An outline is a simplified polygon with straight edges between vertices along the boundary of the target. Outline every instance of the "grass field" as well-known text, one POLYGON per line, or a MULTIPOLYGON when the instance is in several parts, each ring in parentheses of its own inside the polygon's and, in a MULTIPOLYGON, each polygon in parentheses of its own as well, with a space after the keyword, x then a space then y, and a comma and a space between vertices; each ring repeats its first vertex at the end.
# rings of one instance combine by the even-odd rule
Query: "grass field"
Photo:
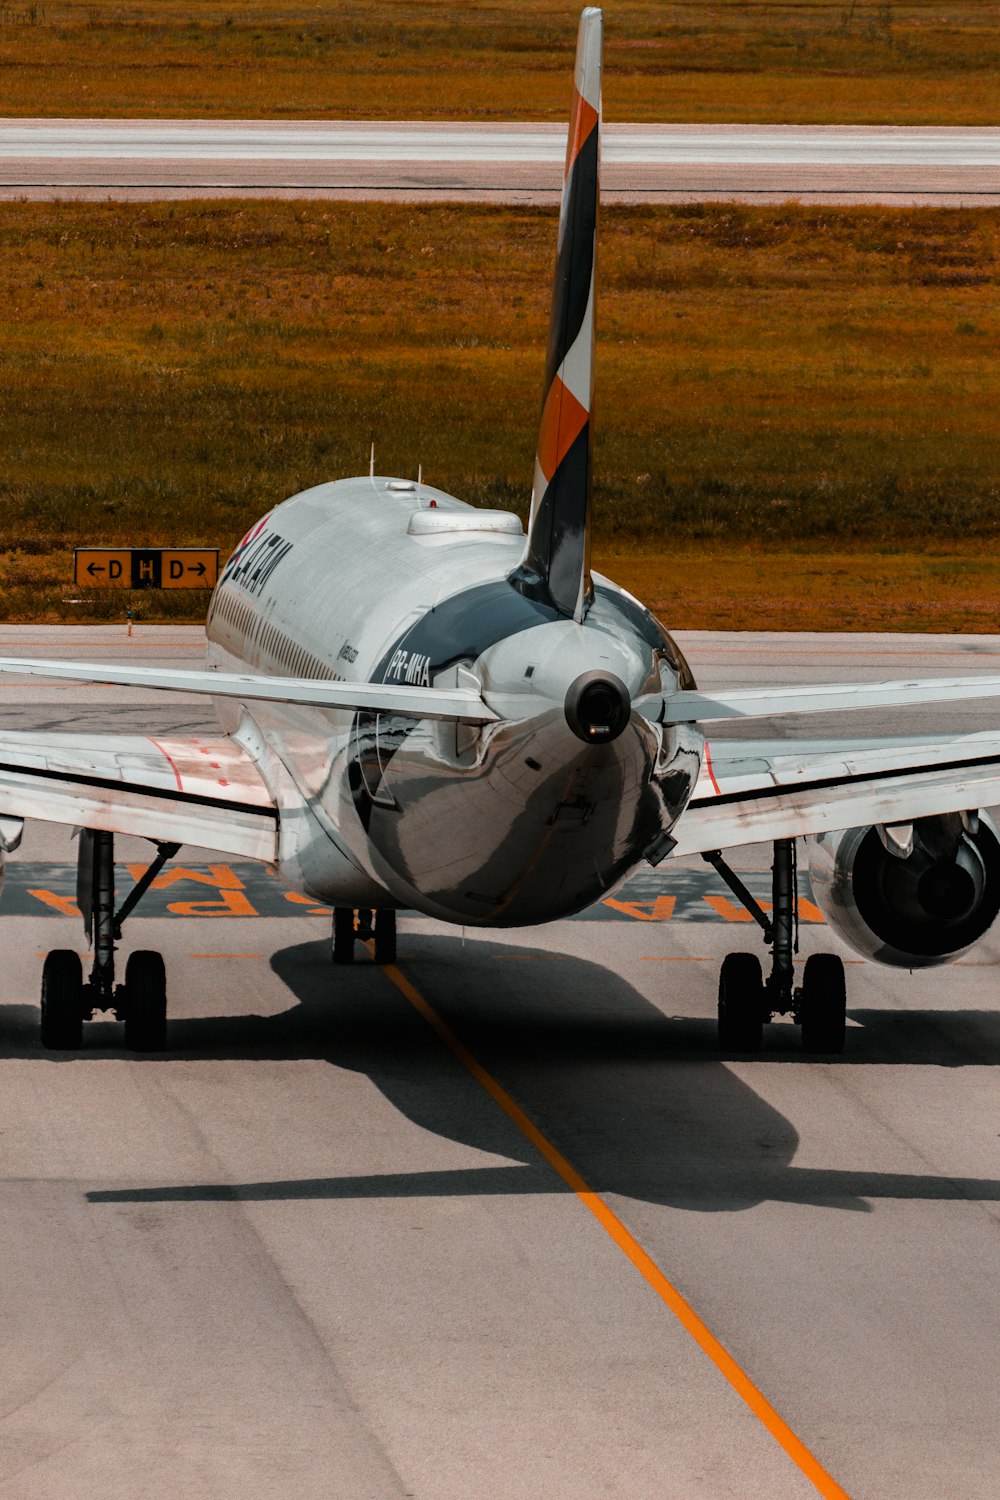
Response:
MULTIPOLYGON (((134 115, 202 117, 564 119, 578 4, 546 0, 324 0, 322 6, 297 0, 140 0, 132 4, 103 0, 6 0, 0 6, 0 111, 23 116, 134 115)), ((607 42, 605 102, 611 120, 992 124, 1000 117, 1000 32, 993 0, 874 0, 764 0, 606 0, 607 42)))
MULTIPOLYGON (((297 488, 364 469, 374 440, 379 471, 416 475, 475 502, 527 508, 544 352, 555 214, 540 210, 255 202, 160 205, 0 204, 0 604, 7 618, 85 618, 121 608, 120 600, 67 605, 73 543, 231 545, 257 515, 297 488)), ((732 622, 743 601, 764 616, 779 599, 782 618, 854 624, 938 620, 942 628, 973 628, 994 608, 993 563, 1000 540, 1000 216, 991 211, 692 207, 612 209, 602 223, 596 411, 596 543, 614 573, 657 601, 684 600, 686 623, 732 622), (811 571, 803 592, 800 547, 854 562, 811 571), (911 584, 904 577, 912 553, 924 556, 911 584), (667 537, 686 560, 660 560, 667 537)), ((157 607, 196 613, 201 604, 178 594, 157 607)))
POLYGON ((994 633, 1000 628, 1000 550, 971 543, 915 549, 822 548, 742 546, 694 548, 683 542, 674 553, 610 555, 599 559, 597 566, 644 601, 670 628, 830 631, 871 630, 994 633))

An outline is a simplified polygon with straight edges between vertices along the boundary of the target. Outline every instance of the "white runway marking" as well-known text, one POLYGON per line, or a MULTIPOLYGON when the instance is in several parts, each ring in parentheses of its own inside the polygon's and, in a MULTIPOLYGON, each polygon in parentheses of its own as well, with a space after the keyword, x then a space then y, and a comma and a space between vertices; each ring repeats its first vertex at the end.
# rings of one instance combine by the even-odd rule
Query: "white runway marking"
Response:
MULTIPOLYGON (((22 158, 142 160, 421 162, 425 164, 471 162, 495 163, 530 162, 561 164, 565 151, 565 129, 555 125, 391 124, 256 122, 30 121, 0 120, 0 158, 22 158)), ((1000 128, 985 128, 612 125, 605 126, 602 157, 607 165, 766 164, 888 165, 969 167, 990 166, 1000 172, 1000 128)))
MULTIPOLYGON (((560 192, 566 131, 560 125, 381 122, 70 120, 0 120, 0 196, 192 197, 233 194, 481 201, 548 202, 560 192)), ((605 195, 611 201, 680 201, 714 198, 990 203, 1000 196, 1000 128, 639 125, 606 125, 603 144, 605 195)))

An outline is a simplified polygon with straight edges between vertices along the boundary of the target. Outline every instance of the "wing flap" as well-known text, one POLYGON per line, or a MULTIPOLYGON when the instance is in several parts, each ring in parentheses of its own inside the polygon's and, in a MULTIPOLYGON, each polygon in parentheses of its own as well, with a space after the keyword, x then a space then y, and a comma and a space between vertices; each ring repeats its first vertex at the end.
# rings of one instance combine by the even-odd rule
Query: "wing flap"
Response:
POLYGON ((983 808, 1000 802, 1000 734, 985 733, 957 737, 791 745, 787 742, 720 743, 708 749, 696 789, 675 830, 674 858, 715 849, 871 824, 905 822, 927 815, 983 808))
POLYGON ((748 719, 819 713, 857 712, 872 709, 899 708, 1000 697, 1000 676, 985 674, 979 676, 888 681, 880 683, 852 684, 839 683, 710 691, 680 691, 665 701, 663 723, 711 722, 732 719, 748 719))
POLYGON ((249 755, 233 740, 222 738, 153 739, 141 736, 36 735, 11 733, 0 735, 0 815, 36 819, 206 847, 239 856, 271 862, 277 853, 277 810, 271 794, 249 755))

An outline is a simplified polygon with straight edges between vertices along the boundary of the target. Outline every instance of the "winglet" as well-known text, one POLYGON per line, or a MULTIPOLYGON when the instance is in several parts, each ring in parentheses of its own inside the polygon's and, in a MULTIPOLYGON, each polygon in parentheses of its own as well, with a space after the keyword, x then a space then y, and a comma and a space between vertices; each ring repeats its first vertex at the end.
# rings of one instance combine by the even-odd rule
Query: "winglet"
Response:
POLYGON ((591 424, 594 336, 594 271, 599 192, 602 46, 602 10, 592 6, 583 10, 579 27, 574 88, 559 227, 543 405, 538 438, 528 539, 523 559, 510 580, 522 592, 553 605, 562 614, 581 622, 593 594, 590 572, 591 496, 591 424))

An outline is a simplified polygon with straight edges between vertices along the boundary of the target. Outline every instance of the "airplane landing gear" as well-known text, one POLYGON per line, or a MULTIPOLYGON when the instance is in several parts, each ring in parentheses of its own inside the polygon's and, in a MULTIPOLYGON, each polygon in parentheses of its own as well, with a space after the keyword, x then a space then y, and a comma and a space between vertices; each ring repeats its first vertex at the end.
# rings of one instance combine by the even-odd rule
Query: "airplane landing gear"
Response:
POLYGON ((80 1047, 82 1039, 82 1025, 84 1017, 82 967, 79 955, 71 950, 54 950, 47 955, 43 964, 41 994, 41 1040, 44 1047, 51 1050, 74 1050, 80 1047))
POLYGON ((131 954, 126 962, 123 1011, 125 1046, 131 1050, 146 1052, 163 1051, 166 1045, 167 1006, 165 970, 162 956, 158 951, 140 950, 131 954))
POLYGON ((807 959, 804 970, 802 987, 798 994, 798 1006, 802 1044, 805 1051, 820 1054, 838 1054, 843 1051, 846 1037, 846 991, 844 965, 839 956, 828 954, 814 954, 807 959))
POLYGON ((394 909, 359 909, 338 907, 334 909, 331 955, 333 963, 341 965, 354 963, 355 943, 373 941, 375 963, 382 965, 396 963, 396 913, 394 909))
POLYGON ((764 981, 760 960, 750 953, 730 953, 724 961, 720 973, 718 1012, 718 1038, 722 1051, 750 1053, 761 1050, 763 1026, 777 1014, 789 1014, 801 1028, 802 1046, 808 1052, 832 1056, 843 1052, 846 1033, 846 988, 843 962, 836 954, 812 954, 805 964, 800 987, 795 985, 794 956, 798 948, 797 870, 794 839, 776 840, 772 868, 772 909, 770 919, 718 850, 703 855, 762 929, 771 951, 771 971, 764 981))
POLYGON ((83 982, 81 958, 72 950, 53 950, 43 964, 41 1004, 41 1042, 50 1050, 75 1050, 81 1045, 83 1023, 100 1011, 111 1011, 124 1022, 125 1044, 132 1050, 149 1052, 162 1051, 166 1045, 166 984, 162 955, 151 951, 136 951, 127 960, 124 984, 116 984, 114 957, 123 924, 165 864, 180 849, 178 844, 158 844, 156 857, 116 913, 114 906, 114 838, 110 832, 81 830, 78 863, 77 894, 88 940, 93 942, 94 959, 88 982, 83 982))
POLYGON ((727 1052, 758 1052, 761 1048, 765 1021, 770 1019, 770 1012, 765 999, 765 988, 760 960, 754 953, 732 952, 724 959, 720 973, 718 1007, 718 1035, 720 1048, 727 1052))

